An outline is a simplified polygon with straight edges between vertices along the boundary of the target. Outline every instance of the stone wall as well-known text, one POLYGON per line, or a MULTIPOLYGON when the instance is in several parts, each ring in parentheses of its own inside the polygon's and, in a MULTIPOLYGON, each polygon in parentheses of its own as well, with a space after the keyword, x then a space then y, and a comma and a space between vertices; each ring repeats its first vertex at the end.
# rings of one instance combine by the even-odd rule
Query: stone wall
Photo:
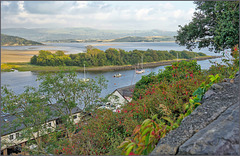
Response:
POLYGON ((162 138, 154 150, 150 155, 188 155, 192 154, 199 155, 239 155, 239 88, 239 75, 237 74, 235 80, 226 79, 222 82, 218 84, 214 84, 205 94, 203 98, 202 105, 198 107, 187 117, 183 120, 180 126, 176 129, 167 134, 166 137, 162 138))

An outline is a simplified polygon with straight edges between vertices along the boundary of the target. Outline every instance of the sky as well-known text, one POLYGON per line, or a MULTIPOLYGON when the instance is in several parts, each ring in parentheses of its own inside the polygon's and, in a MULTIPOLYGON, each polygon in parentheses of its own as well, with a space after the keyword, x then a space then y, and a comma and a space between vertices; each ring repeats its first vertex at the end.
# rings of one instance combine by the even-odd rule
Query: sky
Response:
POLYGON ((175 31, 179 29, 177 25, 185 25, 191 21, 195 7, 192 1, 145 1, 74 1, 1 1, 1 28, 53 28, 76 27, 86 27, 98 29, 125 30, 146 30, 157 29, 167 31, 175 31))

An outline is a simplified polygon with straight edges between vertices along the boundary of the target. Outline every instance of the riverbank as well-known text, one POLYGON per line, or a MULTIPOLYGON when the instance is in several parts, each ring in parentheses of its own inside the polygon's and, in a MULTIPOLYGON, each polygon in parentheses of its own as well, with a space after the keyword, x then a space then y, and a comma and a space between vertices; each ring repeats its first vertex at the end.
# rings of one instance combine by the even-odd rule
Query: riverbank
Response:
MULTIPOLYGON (((78 72, 83 72, 84 68, 83 67, 75 66, 44 66, 32 65, 28 62, 19 62, 17 63, 7 63, 7 65, 12 66, 17 70, 20 71, 26 71, 45 72, 51 72, 63 70, 67 71, 72 70, 74 70, 78 72)), ((137 66, 135 65, 123 65, 121 66, 110 66, 92 67, 86 67, 86 71, 98 72, 101 71, 112 71, 127 70, 131 70, 137 68, 137 66)), ((177 61, 175 58, 175 60, 166 60, 157 62, 145 63, 143 64, 144 68, 149 68, 167 65, 172 65, 170 64, 177 61)), ((193 58, 199 60, 204 60, 218 58, 223 57, 221 56, 204 56, 202 57, 193 58)), ((193 60, 191 59, 179 59, 178 61, 186 60, 193 60)), ((3 72, 4 70, 5 69, 1 69, 3 72)), ((6 71, 11 71, 9 70, 5 70, 6 71)))

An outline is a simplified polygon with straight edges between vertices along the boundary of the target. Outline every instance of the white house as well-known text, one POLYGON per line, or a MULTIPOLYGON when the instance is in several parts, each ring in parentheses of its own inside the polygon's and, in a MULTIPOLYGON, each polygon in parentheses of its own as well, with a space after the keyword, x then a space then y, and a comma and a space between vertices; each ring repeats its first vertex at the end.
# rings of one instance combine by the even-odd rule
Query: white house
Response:
POLYGON ((131 86, 127 86, 125 87, 119 88, 113 91, 108 98, 109 102, 106 103, 106 106, 103 106, 99 108, 104 108, 113 110, 115 112, 120 106, 129 102, 131 102, 134 88, 135 88, 135 85, 129 85, 131 86))

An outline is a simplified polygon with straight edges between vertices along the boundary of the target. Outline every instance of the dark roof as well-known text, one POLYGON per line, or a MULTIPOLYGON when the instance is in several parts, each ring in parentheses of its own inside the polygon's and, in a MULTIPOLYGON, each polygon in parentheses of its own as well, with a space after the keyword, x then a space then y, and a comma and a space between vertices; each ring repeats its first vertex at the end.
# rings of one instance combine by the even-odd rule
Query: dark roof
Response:
POLYGON ((135 86, 136 85, 131 85, 129 86, 128 86, 116 89, 115 92, 116 90, 124 97, 132 97, 135 86))
MULTIPOLYGON (((12 133, 19 131, 25 128, 25 127, 22 123, 21 125, 16 127, 15 129, 10 127, 14 127, 13 122, 14 124, 14 120, 15 120, 18 118, 14 115, 8 115, 10 114, 2 116, 1 117, 1 136, 2 136, 12 133)), ((79 112, 83 112, 82 111, 79 107, 76 107, 72 109, 71 113, 74 114, 79 112)), ((58 106, 60 105, 55 104, 51 106, 51 109, 54 110, 54 109, 56 110, 61 107, 58 106)), ((47 122, 54 120, 60 117, 56 116, 52 116, 51 118, 46 121, 47 122)), ((62 113, 63 112, 68 114, 69 111, 65 110, 67 109, 62 109, 62 113)))

